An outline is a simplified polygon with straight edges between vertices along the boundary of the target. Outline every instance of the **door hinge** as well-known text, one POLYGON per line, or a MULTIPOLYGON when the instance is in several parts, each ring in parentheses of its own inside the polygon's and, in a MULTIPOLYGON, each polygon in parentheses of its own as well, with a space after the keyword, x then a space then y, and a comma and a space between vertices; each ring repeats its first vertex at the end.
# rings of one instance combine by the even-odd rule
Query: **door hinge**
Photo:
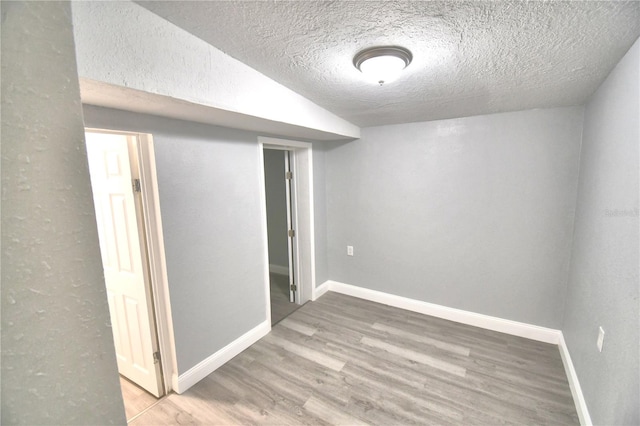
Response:
POLYGON ((288 230, 288 237, 295 237, 295 232, 292 228, 291 230, 288 230))
POLYGON ((140 179, 137 178, 132 180, 132 184, 133 190, 134 192, 139 193, 141 192, 141 186, 140 179))
POLYGON ((291 171, 289 171, 285 173, 285 179, 287 180, 291 180, 293 177, 293 175, 291 171))
POLYGON ((290 287, 291 291, 295 291, 294 292, 297 290, 297 286, 295 284, 291 284, 290 287))
POLYGON ((153 353, 153 356, 154 364, 157 364, 160 360, 160 355, 159 351, 157 351, 153 353))

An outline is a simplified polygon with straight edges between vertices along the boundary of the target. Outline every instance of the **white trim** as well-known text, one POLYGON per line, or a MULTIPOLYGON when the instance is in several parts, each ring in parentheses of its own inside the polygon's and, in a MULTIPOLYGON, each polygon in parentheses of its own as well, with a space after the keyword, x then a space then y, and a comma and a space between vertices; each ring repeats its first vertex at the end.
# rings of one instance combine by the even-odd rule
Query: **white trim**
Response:
POLYGON ((313 301, 317 300, 319 298, 323 295, 328 291, 329 291, 330 281, 325 281, 325 282, 316 288, 315 288, 313 301))
POLYGON ((272 273, 282 275, 289 275, 289 268, 285 266, 272 264, 269 264, 269 272, 272 273))
POLYGON ((294 177, 293 184, 294 188, 295 216, 297 238, 296 238, 297 270, 297 282, 299 286, 296 302, 301 305, 312 299, 315 280, 314 234, 313 211, 313 172, 311 143, 305 148, 298 148, 291 151, 293 155, 293 167, 294 177))
POLYGON ((172 390, 172 378, 177 369, 175 349, 175 340, 173 332, 173 326, 164 243, 157 179, 154 148, 152 134, 138 134, 138 150, 142 191, 141 198, 143 203, 149 261, 149 267, 155 308, 156 324, 164 385, 166 395, 172 390))
POLYGON ((179 389, 179 377, 176 369, 173 374, 171 376, 171 387, 174 392, 179 393, 177 390, 179 389))
POLYGON ((308 162, 309 170, 308 175, 309 183, 308 181, 309 211, 309 226, 310 232, 309 236, 310 252, 311 286, 310 299, 312 301, 316 299, 316 275, 315 252, 315 214, 314 195, 313 150, 310 146, 308 149, 308 162))
POLYGON ((262 230, 264 275, 265 300, 266 320, 271 330, 271 306, 270 283, 270 277, 269 272, 270 268, 269 261, 268 236, 267 211, 266 208, 266 186, 264 162, 264 150, 262 145, 259 141, 258 145, 259 167, 259 180, 260 212, 260 219, 262 230))
POLYGON ((268 319, 246 333, 226 346, 202 361, 177 378, 174 384, 174 391, 180 394, 184 392, 243 351, 263 337, 271 331, 270 320, 268 319))
POLYGON ((567 376, 569 384, 581 425, 586 426, 592 426, 592 423, 584 395, 583 395, 575 369, 570 356, 569 350, 566 344, 563 334, 561 332, 558 344, 562 360, 567 376))
POLYGON ((308 142, 304 142, 292 140, 260 136, 258 139, 260 143, 265 147, 263 148, 272 149, 287 150, 290 148, 312 149, 312 144, 308 142))
MULTIPOLYGON (((293 154, 293 173, 298 176, 294 181, 295 190, 294 195, 296 214, 296 233, 297 237, 296 250, 297 267, 295 272, 299 288, 295 303, 302 304, 309 300, 313 300, 315 289, 315 249, 314 245, 315 237, 314 219, 313 184, 312 143, 260 136, 258 140, 258 145, 261 151, 265 149, 271 149, 290 150, 293 154), (305 217, 308 213, 308 223, 305 217), (308 212, 302 211, 308 208, 308 212)), ((261 202, 266 206, 266 198, 264 179, 264 156, 261 152, 261 202)), ((264 211, 263 226, 266 234, 266 207, 264 211)), ((265 242, 266 256, 268 260, 268 242, 265 242)), ((270 299, 266 303, 270 306, 270 299)))
MULTIPOLYGON (((289 297, 290 301, 300 305, 300 298, 302 290, 301 282, 300 251, 298 248, 298 242, 300 235, 298 223, 298 210, 296 186, 297 179, 284 180, 285 192, 285 202, 287 226, 287 230, 297 230, 299 235, 292 237, 287 236, 287 247, 288 271, 289 297), (297 284, 298 289, 297 293, 293 288, 293 284, 297 284)), ((292 151, 288 150, 284 152, 285 173, 291 173, 297 178, 297 173, 295 165, 295 155, 292 151)))
POLYGON ((327 283, 330 291, 336 292, 415 312, 487 329, 552 344, 558 344, 561 334, 560 330, 552 329, 471 312, 399 296, 342 283, 329 280, 327 283))

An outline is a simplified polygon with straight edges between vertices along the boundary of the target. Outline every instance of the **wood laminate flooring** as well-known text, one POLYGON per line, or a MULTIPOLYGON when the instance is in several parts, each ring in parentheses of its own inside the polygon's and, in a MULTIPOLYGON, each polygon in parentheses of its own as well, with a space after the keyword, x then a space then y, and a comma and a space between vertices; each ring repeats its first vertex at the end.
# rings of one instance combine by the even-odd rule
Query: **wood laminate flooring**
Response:
POLYGON ((139 387, 120 375, 120 383, 125 409, 125 414, 128 421, 158 401, 159 400, 143 389, 139 387))
POLYGON ((317 301, 308 303, 274 327, 268 335, 181 395, 171 394, 133 421, 134 425, 157 424, 339 424, 349 425, 370 424, 383 425, 428 424, 451 425, 546 424, 580 424, 557 346, 464 325, 334 293, 327 293, 317 301))
POLYGON ((289 301, 289 279, 287 275, 285 275, 270 273, 270 290, 271 312, 271 319, 272 325, 274 325, 301 307, 301 305, 298 305, 289 301))

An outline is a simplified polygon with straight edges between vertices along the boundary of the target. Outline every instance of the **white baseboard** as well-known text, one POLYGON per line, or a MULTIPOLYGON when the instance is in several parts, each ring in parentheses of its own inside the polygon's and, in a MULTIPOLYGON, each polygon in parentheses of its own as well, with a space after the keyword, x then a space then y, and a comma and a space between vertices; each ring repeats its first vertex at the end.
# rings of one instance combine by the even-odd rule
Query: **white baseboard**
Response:
POLYGON ((570 354, 563 335, 561 333, 558 345, 572 394, 576 407, 577 413, 579 417, 580 423, 583 426, 592 426, 592 423, 576 372, 571 359, 570 354))
POLYGON ((547 343, 558 344, 561 334, 560 330, 552 329, 476 313, 448 307, 373 290, 329 280, 323 285, 327 284, 328 290, 395 307, 448 320, 530 339, 547 343))
POLYGON ((316 300, 323 295, 328 291, 329 291, 329 287, 330 281, 325 281, 324 283, 317 287, 316 286, 313 300, 315 301, 316 300))
POLYGON ((270 321, 267 320, 262 323, 196 365, 183 374, 177 377, 173 375, 173 391, 181 394, 198 382, 230 360, 270 332, 270 321))
POLYGON ((289 270, 288 266, 277 265, 273 264, 269 264, 269 272, 272 273, 283 275, 289 275, 289 270))

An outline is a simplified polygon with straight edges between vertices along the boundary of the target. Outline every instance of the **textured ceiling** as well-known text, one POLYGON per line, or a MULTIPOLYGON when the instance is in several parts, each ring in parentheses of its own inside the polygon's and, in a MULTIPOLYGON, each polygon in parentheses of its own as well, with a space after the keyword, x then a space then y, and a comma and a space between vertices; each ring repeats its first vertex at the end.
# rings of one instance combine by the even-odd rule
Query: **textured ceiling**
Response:
POLYGON ((640 34, 640 2, 599 2, 563 1, 547 2, 337 1, 152 1, 139 4, 338 115, 360 126, 368 126, 440 119, 526 109, 580 104, 586 101, 640 34), (352 58, 361 49, 377 45, 399 45, 410 49, 415 58, 399 80, 381 87, 367 82, 352 64, 352 58))

